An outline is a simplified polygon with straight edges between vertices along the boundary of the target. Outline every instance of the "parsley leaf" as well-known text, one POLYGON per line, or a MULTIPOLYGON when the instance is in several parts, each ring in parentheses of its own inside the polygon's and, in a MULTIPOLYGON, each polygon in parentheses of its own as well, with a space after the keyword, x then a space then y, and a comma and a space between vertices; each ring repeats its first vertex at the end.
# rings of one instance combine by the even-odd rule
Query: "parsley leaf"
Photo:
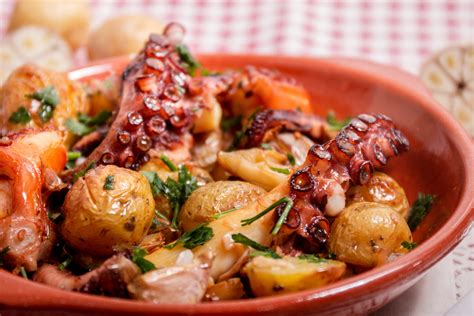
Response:
POLYGON ((271 170, 285 175, 289 175, 290 174, 290 170, 286 168, 280 168, 274 167, 270 167, 271 170))
POLYGON ((435 197, 434 195, 426 194, 426 195, 420 192, 417 198, 413 204, 411 208, 407 222, 409 226, 412 231, 419 225, 424 218, 429 212, 434 202, 435 197))
POLYGON ((324 258, 322 258, 317 255, 311 254, 302 254, 297 257, 299 259, 308 261, 312 263, 319 263, 324 262, 327 260, 324 258))
POLYGON ((194 76, 196 70, 201 67, 200 63, 192 56, 190 52, 188 47, 184 44, 179 44, 177 45, 176 46, 176 50, 183 65, 191 76, 194 76))
POLYGON ((261 148, 267 150, 271 150, 273 149, 271 145, 267 143, 262 143, 260 146, 261 148))
POLYGON ((79 113, 77 120, 71 119, 66 120, 65 124, 68 130, 75 135, 80 136, 84 136, 93 132, 96 128, 98 126, 105 124, 112 115, 111 111, 103 111, 93 117, 91 117, 85 114, 79 113))
POLYGON ((296 162, 296 160, 294 156, 290 153, 287 153, 287 158, 289 163, 293 166, 295 166, 296 162))
POLYGON ((66 269, 72 262, 73 258, 72 256, 68 256, 65 260, 58 265, 58 269, 62 271, 66 269))
POLYGON ((161 159, 163 163, 165 163, 170 170, 171 171, 177 171, 178 169, 170 159, 165 155, 161 155, 160 157, 160 161, 161 159))
POLYGON ((328 124, 329 124, 332 129, 336 130, 340 130, 344 127, 350 122, 351 118, 349 117, 348 117, 343 120, 338 120, 335 116, 334 112, 330 111, 329 111, 326 118, 328 124))
POLYGON ((329 252, 327 256, 327 259, 335 260, 336 258, 336 254, 332 252, 329 252))
POLYGON ((403 241, 401 244, 401 246, 408 250, 412 250, 417 247, 417 243, 413 242, 403 241))
POLYGON ((241 220, 241 225, 244 226, 252 224, 255 221, 262 217, 275 208, 284 203, 286 204, 285 209, 289 207, 290 210, 293 205, 293 201, 288 197, 283 197, 277 201, 272 204, 261 212, 253 217, 246 219, 241 220))
POLYGON ((10 123, 19 124, 25 124, 31 121, 31 116, 28 111, 24 106, 22 106, 18 108, 18 110, 11 114, 11 115, 8 120, 10 123))
POLYGON ((192 249, 198 246, 202 245, 211 239, 214 235, 212 228, 206 226, 206 224, 201 224, 196 227, 190 231, 186 232, 174 242, 170 244, 165 246, 166 249, 172 249, 181 243, 185 248, 192 249))
POLYGON ((147 254, 148 254, 146 250, 139 247, 135 247, 132 251, 132 262, 133 262, 139 267, 143 274, 144 273, 145 273, 152 270, 156 268, 154 264, 148 260, 144 258, 147 254))
POLYGON ((232 129, 236 128, 241 125, 242 117, 243 116, 237 116, 235 117, 223 118, 220 125, 221 129, 225 132, 229 131, 232 129))
POLYGON ((95 167, 95 163, 93 162, 91 162, 82 170, 75 173, 73 177, 73 183, 77 181, 80 177, 82 177, 91 169, 95 167))
POLYGON ((151 186, 152 192, 154 196, 161 195, 167 198, 173 211, 173 215, 171 225, 173 228, 177 228, 178 213, 181 207, 185 202, 189 196, 197 187, 197 180, 183 164, 178 167, 178 179, 177 181, 169 177, 165 182, 161 180, 155 172, 141 172, 148 180, 151 186))
POLYGON ((252 240, 246 236, 240 233, 236 233, 238 234, 232 234, 231 236, 234 241, 234 242, 242 244, 252 248, 257 251, 253 255, 253 256, 260 255, 266 256, 277 259, 283 258, 271 249, 256 242, 252 240))
POLYGON ((107 175, 107 176, 104 183, 103 189, 106 190, 113 190, 114 186, 114 175, 107 175))
POLYGON ((46 87, 31 94, 27 94, 26 97, 32 99, 36 100, 40 102, 40 106, 37 113, 40 118, 42 122, 48 122, 52 118, 55 108, 60 102, 59 96, 55 88, 51 85, 46 87))
POLYGON ((73 151, 67 153, 67 158, 68 160, 66 164, 67 169, 72 169, 74 168, 76 164, 76 160, 82 156, 81 152, 77 152, 73 151))

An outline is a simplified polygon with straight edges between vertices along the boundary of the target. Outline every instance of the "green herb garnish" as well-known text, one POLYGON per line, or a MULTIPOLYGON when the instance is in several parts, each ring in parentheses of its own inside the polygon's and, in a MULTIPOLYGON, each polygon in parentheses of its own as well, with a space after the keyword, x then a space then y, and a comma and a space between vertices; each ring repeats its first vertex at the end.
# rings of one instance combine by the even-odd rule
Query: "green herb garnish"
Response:
POLYGON ((407 222, 409 226, 412 231, 416 229, 416 228, 421 222, 429 212, 434 202, 435 196, 428 194, 424 194, 420 192, 417 198, 413 204, 411 208, 407 222))
POLYGON ((284 197, 272 204, 261 212, 255 216, 247 219, 241 220, 241 225, 244 226, 252 224, 252 223, 265 215, 272 210, 277 207, 281 204, 286 203, 288 207, 288 204, 293 205, 293 201, 288 197, 284 197))
POLYGON ((273 149, 271 145, 267 143, 262 143, 260 146, 261 148, 267 150, 271 150, 273 149))
POLYGON ((191 76, 194 76, 196 70, 201 67, 200 63, 192 56, 190 52, 188 47, 184 44, 180 44, 176 45, 176 50, 179 56, 181 62, 191 76))
POLYGON ((113 190, 114 186, 114 175, 107 175, 104 183, 103 188, 105 190, 113 190))
POLYGON ((56 90, 53 86, 48 86, 31 94, 27 94, 26 97, 39 101, 40 105, 37 112, 42 122, 48 122, 52 118, 55 108, 60 102, 59 96, 56 90))
POLYGON ((289 163, 293 166, 295 166, 296 162, 296 160, 294 156, 290 153, 287 153, 287 158, 289 163))
POLYGON ((417 243, 413 242, 403 241, 401 244, 401 246, 408 250, 412 250, 417 247, 417 243))
POLYGON ((74 168, 76 164, 76 160, 81 157, 81 152, 76 152, 72 151, 74 152, 68 152, 67 154, 67 158, 68 160, 66 164, 67 169, 72 169, 74 168))
POLYGON ((68 130, 75 135, 80 136, 84 136, 96 130, 97 126, 105 124, 107 120, 111 117, 112 113, 109 111, 103 111, 93 117, 91 117, 85 114, 80 113, 77 120, 73 119, 67 119, 65 123, 68 130))
POLYGON ((223 118, 220 125, 221 129, 225 132, 229 131, 232 129, 236 128, 241 125, 242 120, 242 116, 237 116, 235 117, 223 118))
POLYGON ((173 212, 173 216, 171 225, 174 229, 178 227, 177 223, 179 211, 181 207, 185 202, 189 196, 197 187, 197 180, 183 164, 178 167, 178 179, 177 181, 169 177, 165 182, 161 180, 155 172, 146 171, 141 173, 148 179, 151 186, 153 195, 155 196, 160 195, 165 196, 169 202, 173 212))
POLYGON ((145 273, 152 270, 156 268, 154 264, 148 260, 144 258, 147 254, 148 254, 146 250, 139 247, 135 247, 132 251, 132 262, 133 262, 139 267, 143 274, 144 273, 145 273))
POLYGON ((288 175, 290 174, 290 170, 286 168, 280 168, 274 167, 270 167, 271 170, 282 174, 288 175))
POLYGON ((335 115, 333 111, 329 111, 326 118, 327 122, 330 126, 332 129, 337 130, 337 131, 342 129, 344 127, 350 122, 351 118, 349 117, 348 117, 343 120, 338 120, 335 115))
POLYGON ((166 249, 172 249, 179 244, 182 244, 184 248, 192 249, 198 246, 202 245, 211 239, 214 235, 212 228, 206 226, 206 224, 201 224, 196 227, 190 231, 186 232, 174 242, 165 246, 166 249))
POLYGON ((331 252, 329 252, 327 256, 327 259, 334 260, 336 259, 336 254, 331 252))
POLYGON ((72 256, 68 256, 65 260, 58 265, 58 269, 62 271, 66 269, 72 262, 73 258, 72 256))
POLYGON ((76 172, 73 177, 73 183, 77 181, 80 177, 82 177, 90 170, 95 167, 95 163, 94 162, 90 162, 85 168, 80 171, 76 172))
POLYGON ((239 209, 240 208, 231 208, 231 209, 221 212, 217 214, 214 214, 212 217, 213 220, 215 220, 219 219, 224 216, 239 209))
POLYGON ((252 254, 251 252, 251 256, 255 256, 261 255, 277 259, 283 258, 271 249, 256 242, 250 239, 246 236, 240 233, 236 233, 238 234, 232 234, 231 236, 234 241, 234 242, 242 244, 252 248, 257 251, 252 254))
POLYGON ((165 163, 168 168, 173 172, 178 171, 178 169, 169 158, 165 155, 161 155, 160 158, 161 159, 163 163, 165 163))
POLYGON ((276 235, 280 229, 283 224, 286 220, 288 216, 289 212, 293 206, 293 200, 289 199, 291 198, 285 197, 283 203, 286 203, 285 207, 282 213, 277 222, 272 230, 272 235, 276 235))
POLYGON ((0 251, 0 265, 3 265, 4 263, 5 257, 8 252, 9 252, 10 248, 11 247, 7 246, 5 247, 1 250, 0 251))
POLYGON ((28 111, 24 106, 22 106, 18 108, 18 110, 11 114, 8 121, 11 123, 18 124, 25 124, 31 121, 31 116, 28 111))
POLYGON ((312 263, 318 263, 325 262, 326 260, 325 258, 321 258, 320 256, 312 254, 302 254, 297 257, 299 259, 308 261, 312 263))
POLYGON ((27 280, 29 279, 28 275, 24 267, 22 267, 24 266, 20 267, 20 273, 23 278, 27 280))

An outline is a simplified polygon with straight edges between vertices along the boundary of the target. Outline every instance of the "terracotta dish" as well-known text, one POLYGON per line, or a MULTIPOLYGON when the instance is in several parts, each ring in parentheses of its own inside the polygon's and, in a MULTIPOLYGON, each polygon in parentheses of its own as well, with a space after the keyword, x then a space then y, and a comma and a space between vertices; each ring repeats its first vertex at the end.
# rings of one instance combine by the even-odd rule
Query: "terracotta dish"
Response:
MULTIPOLYGON (((411 150, 393 161, 386 170, 404 187, 411 204, 419 191, 437 195, 437 203, 414 233, 414 239, 420 246, 396 261, 360 274, 317 289, 273 297, 191 305, 162 304, 158 305, 129 300, 115 299, 64 291, 29 281, 0 269, 0 314, 4 311, 30 315, 34 313, 47 315, 53 312, 80 313, 174 315, 259 314, 278 315, 287 314, 348 315, 363 314, 374 311, 392 300, 420 280, 430 268, 458 244, 467 233, 474 219, 474 156, 473 143, 459 124, 434 102, 416 79, 395 69, 366 62, 344 59, 316 59, 273 56, 235 56, 210 55, 199 58, 203 63, 215 69, 232 68, 241 68, 245 65, 254 65, 277 69, 298 79, 311 94, 315 112, 323 116, 330 108, 342 115, 352 116, 361 113, 379 112, 390 116, 407 136, 411 144, 411 150)), ((124 58, 97 64, 70 72, 70 77, 75 80, 87 80, 93 77, 104 78, 111 72, 120 72, 129 60, 124 58)))

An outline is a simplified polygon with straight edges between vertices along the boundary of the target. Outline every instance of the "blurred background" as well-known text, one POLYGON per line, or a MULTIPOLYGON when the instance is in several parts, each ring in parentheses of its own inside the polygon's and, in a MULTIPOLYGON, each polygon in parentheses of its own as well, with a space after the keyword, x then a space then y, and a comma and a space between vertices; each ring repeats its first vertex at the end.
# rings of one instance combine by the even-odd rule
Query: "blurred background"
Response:
MULTIPOLYGON (((440 104, 449 111, 474 135, 474 0, 399 0, 347 0, 343 1, 313 0, 272 1, 264 0, 219 1, 215 0, 39 0, 21 0, 16 5, 14 0, 0 0, 0 84, 14 68, 25 62, 31 61, 56 70, 67 70, 99 59, 136 52, 141 49, 150 32, 160 32, 168 21, 176 21, 184 25, 187 31, 185 41, 195 53, 231 53, 312 56, 318 57, 331 56, 357 57, 398 67, 419 76, 423 65, 429 64, 424 81, 440 104), (455 48, 445 51, 449 46, 455 48)), ((474 243, 472 235, 466 240, 413 289, 384 310, 384 315, 442 315, 433 311, 445 311, 474 287, 474 243), (433 289, 440 291, 441 295, 433 295, 433 289), (417 301, 425 304, 414 307, 417 301)))

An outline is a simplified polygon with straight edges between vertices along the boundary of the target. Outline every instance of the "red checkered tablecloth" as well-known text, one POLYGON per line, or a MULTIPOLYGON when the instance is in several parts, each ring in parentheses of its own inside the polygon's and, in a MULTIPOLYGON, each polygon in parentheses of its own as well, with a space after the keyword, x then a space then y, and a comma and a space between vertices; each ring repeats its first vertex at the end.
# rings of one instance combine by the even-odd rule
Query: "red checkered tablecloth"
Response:
MULTIPOLYGON (((474 43, 474 0, 398 0, 348 0, 344 1, 314 0, 295 0, 291 1, 263 0, 220 1, 216 0, 92 0, 92 27, 95 28, 111 16, 136 13, 151 15, 164 22, 177 21, 186 26, 188 32, 185 40, 193 50, 201 53, 212 52, 303 55, 310 56, 342 56, 357 57, 400 67, 416 74, 424 60, 437 51, 450 45, 474 43)), ((446 308, 474 287, 474 241, 471 234, 454 252, 434 268, 426 278, 402 297, 383 310, 384 315, 444 315, 446 308)), ((14 2, 10 0, 0 0, 0 38, 5 32, 14 2)))
MULTIPOLYGON (((288 1, 256 0, 229 1, 205 0, 174 0, 164 1, 142 0, 96 0, 91 2, 93 7, 93 28, 111 16, 120 14, 145 13, 164 21, 178 21, 184 24, 188 30, 187 41, 196 52, 223 52, 323 56, 332 55, 359 57, 398 66, 417 74, 421 62, 432 53, 449 45, 474 41, 474 0, 389 1, 363 0, 359 1, 299 0, 288 1)), ((5 31, 13 5, 13 0, 0 0, 0 35, 5 31)))

